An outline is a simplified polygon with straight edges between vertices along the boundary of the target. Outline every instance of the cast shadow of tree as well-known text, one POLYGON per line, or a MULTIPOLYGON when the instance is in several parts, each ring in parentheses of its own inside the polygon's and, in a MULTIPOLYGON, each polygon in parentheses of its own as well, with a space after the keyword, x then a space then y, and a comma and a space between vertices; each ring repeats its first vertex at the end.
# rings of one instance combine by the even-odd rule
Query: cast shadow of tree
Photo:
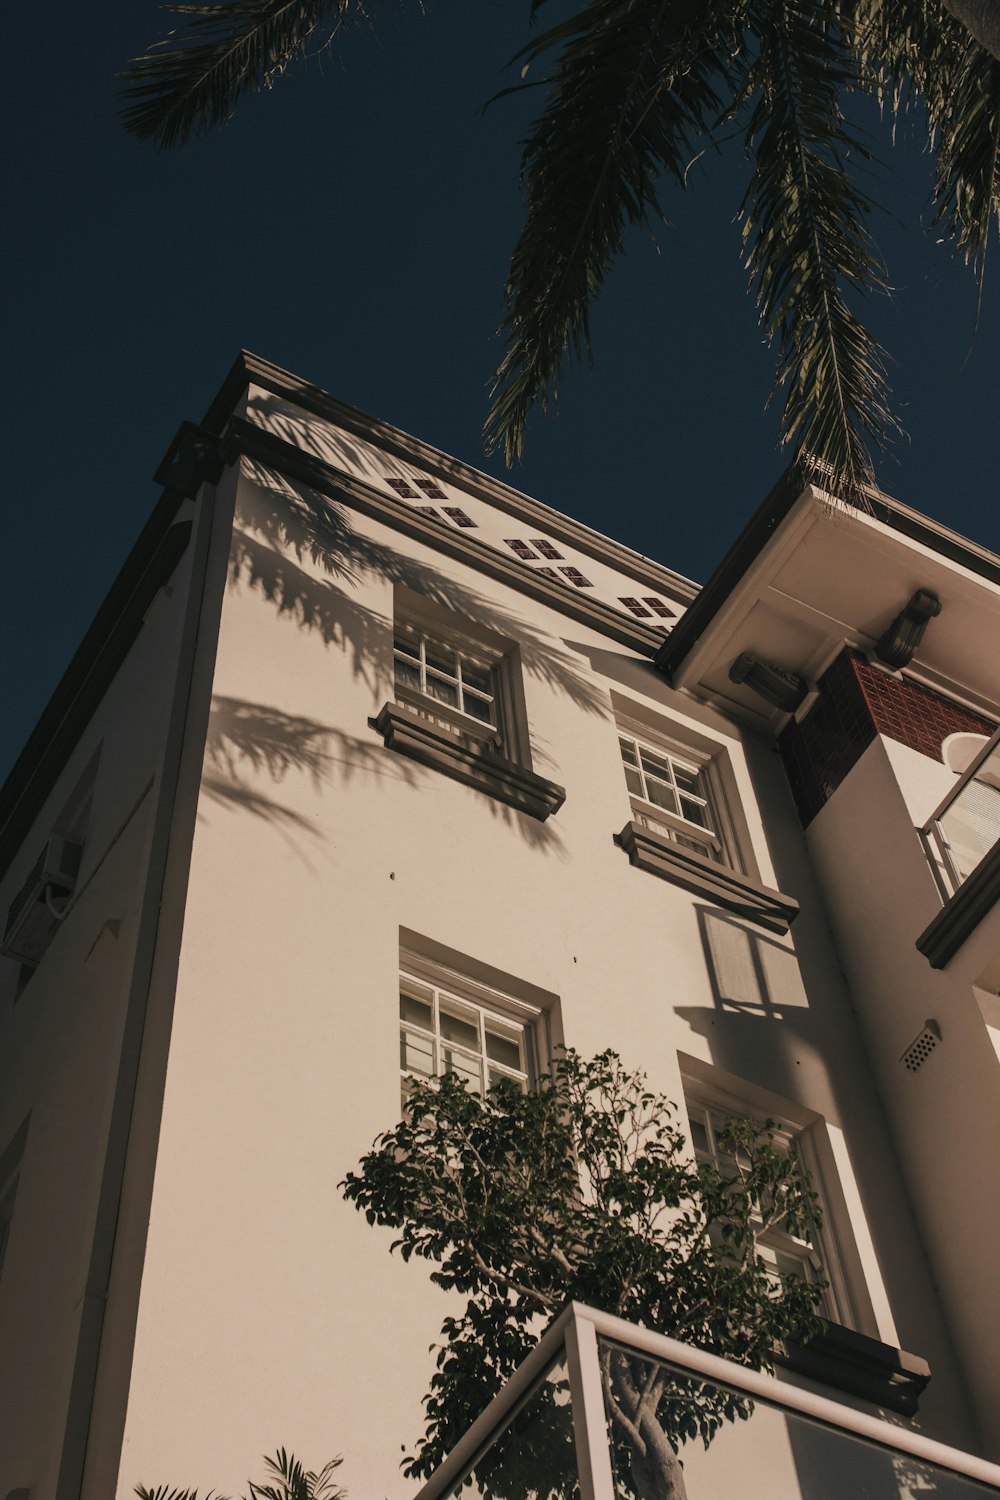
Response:
MULTIPOLYGON (((278 438, 334 467, 343 468, 383 485, 387 475, 413 482, 415 464, 399 458, 392 450, 398 440, 398 431, 389 424, 365 415, 363 419, 371 435, 370 439, 357 438, 344 427, 308 414, 302 407, 272 393, 252 391, 247 404, 248 414, 256 415, 264 427, 278 438)), ((443 453, 436 453, 434 467, 451 475, 460 488, 467 483, 465 466, 443 453)))
POLYGON ((375 577, 409 589, 437 605, 517 643, 524 672, 568 696, 580 708, 603 717, 608 712, 604 697, 571 656, 524 619, 426 561, 418 561, 354 529, 346 507, 320 497, 260 464, 248 463, 246 471, 254 489, 244 494, 237 517, 231 566, 234 579, 261 593, 281 613, 293 618, 302 629, 318 632, 326 645, 340 644, 350 651, 354 673, 374 686, 380 668, 388 676, 390 643, 387 622, 351 598, 350 590, 375 577), (306 560, 326 577, 318 577, 303 566, 306 560))
MULTIPOLYGON (((417 788, 427 777, 437 775, 403 756, 387 753, 381 741, 367 741, 309 717, 288 714, 279 708, 217 694, 213 697, 206 740, 206 759, 202 782, 205 795, 217 804, 246 812, 267 821, 286 834, 299 833, 319 838, 323 834, 313 821, 261 788, 261 784, 278 787, 291 772, 307 776, 314 787, 320 790, 335 777, 345 786, 359 773, 417 788)), ((530 846, 562 855, 564 846, 556 830, 486 797, 492 815, 517 830, 530 846)))
POLYGON ((319 834, 313 822, 260 787, 265 778, 274 786, 280 785, 291 771, 306 775, 317 789, 332 778, 335 768, 345 782, 362 769, 416 785, 418 768, 396 756, 389 764, 379 753, 380 747, 308 717, 289 714, 280 709, 243 699, 214 695, 206 739, 206 760, 202 783, 207 796, 217 803, 246 811, 280 827, 319 834))

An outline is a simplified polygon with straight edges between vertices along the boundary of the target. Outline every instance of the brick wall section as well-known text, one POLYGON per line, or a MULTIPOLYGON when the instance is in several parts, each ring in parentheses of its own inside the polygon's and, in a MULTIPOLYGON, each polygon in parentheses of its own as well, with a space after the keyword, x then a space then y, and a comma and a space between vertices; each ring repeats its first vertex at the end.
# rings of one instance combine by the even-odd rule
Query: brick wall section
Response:
POLYGON ((923 754, 941 761, 941 743, 951 734, 965 732, 991 736, 995 730, 995 724, 925 687, 894 677, 872 665, 864 657, 852 656, 854 671, 879 733, 907 745, 923 754))
POLYGON ((780 738, 779 746, 803 827, 807 826, 848 774, 866 747, 880 734, 896 740, 932 758, 941 760, 941 744, 951 733, 964 732, 992 735, 995 724, 929 689, 888 674, 857 653, 845 649, 819 681, 821 698, 800 725, 790 721, 780 738))
POLYGON ((807 826, 840 784, 878 733, 870 708, 854 670, 850 652, 844 651, 819 680, 820 698, 802 722, 790 721, 780 736, 779 745, 785 768, 803 827, 807 826))

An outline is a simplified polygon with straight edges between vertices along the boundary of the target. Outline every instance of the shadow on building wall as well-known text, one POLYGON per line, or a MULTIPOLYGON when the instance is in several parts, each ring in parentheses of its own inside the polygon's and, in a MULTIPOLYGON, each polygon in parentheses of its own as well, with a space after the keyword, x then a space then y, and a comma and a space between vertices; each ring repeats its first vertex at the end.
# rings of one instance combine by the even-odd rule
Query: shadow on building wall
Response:
POLYGON ((326 645, 339 645, 349 651, 354 674, 376 687, 379 667, 390 675, 391 632, 387 621, 351 598, 351 591, 374 578, 402 585, 463 619, 474 621, 494 634, 517 643, 525 673, 561 693, 586 712, 607 717, 607 701, 598 687, 582 672, 573 657, 523 617, 445 573, 429 561, 412 558, 355 530, 346 507, 325 499, 258 464, 248 463, 246 471, 255 488, 243 496, 237 513, 231 566, 233 579, 255 589, 303 629, 318 632, 326 645), (308 559, 314 572, 302 565, 308 559))
MULTIPOLYGON (((381 781, 396 781, 414 789, 437 774, 404 757, 387 751, 380 738, 365 740, 308 717, 288 714, 281 709, 243 699, 214 695, 210 711, 202 785, 206 797, 217 804, 261 818, 286 835, 295 846, 294 834, 320 839, 325 831, 276 794, 290 773, 306 776, 315 790, 321 791, 335 779, 344 786, 362 772, 381 781)), ((557 830, 488 797, 483 798, 492 816, 516 830, 527 844, 548 853, 564 856, 564 844, 557 830)))

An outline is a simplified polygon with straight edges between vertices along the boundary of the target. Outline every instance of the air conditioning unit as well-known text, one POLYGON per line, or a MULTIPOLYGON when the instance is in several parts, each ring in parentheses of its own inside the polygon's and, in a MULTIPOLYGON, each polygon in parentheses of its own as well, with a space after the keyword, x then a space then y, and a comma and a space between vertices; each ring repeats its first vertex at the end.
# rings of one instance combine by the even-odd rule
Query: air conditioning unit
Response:
POLYGON ((51 835, 23 885, 10 906, 0 947, 0 953, 19 962, 34 965, 38 963, 53 936, 61 915, 61 910, 74 890, 80 862, 81 846, 59 835, 51 835))

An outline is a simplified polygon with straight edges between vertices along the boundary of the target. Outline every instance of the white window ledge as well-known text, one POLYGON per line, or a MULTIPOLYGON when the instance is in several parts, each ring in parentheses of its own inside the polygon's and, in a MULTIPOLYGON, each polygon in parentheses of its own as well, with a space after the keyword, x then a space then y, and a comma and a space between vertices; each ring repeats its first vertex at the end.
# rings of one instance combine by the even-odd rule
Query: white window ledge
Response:
POLYGON ((774 931, 785 932, 799 912, 798 903, 792 898, 758 884, 742 874, 680 845, 670 839, 634 822, 628 822, 614 840, 627 854, 632 864, 706 898, 713 904, 723 907, 774 931))
POLYGON ((373 726, 383 737, 386 747, 446 774, 542 821, 557 811, 565 799, 565 790, 560 786, 509 760, 503 758, 456 729, 430 719, 405 704, 388 702, 372 722, 373 726))

